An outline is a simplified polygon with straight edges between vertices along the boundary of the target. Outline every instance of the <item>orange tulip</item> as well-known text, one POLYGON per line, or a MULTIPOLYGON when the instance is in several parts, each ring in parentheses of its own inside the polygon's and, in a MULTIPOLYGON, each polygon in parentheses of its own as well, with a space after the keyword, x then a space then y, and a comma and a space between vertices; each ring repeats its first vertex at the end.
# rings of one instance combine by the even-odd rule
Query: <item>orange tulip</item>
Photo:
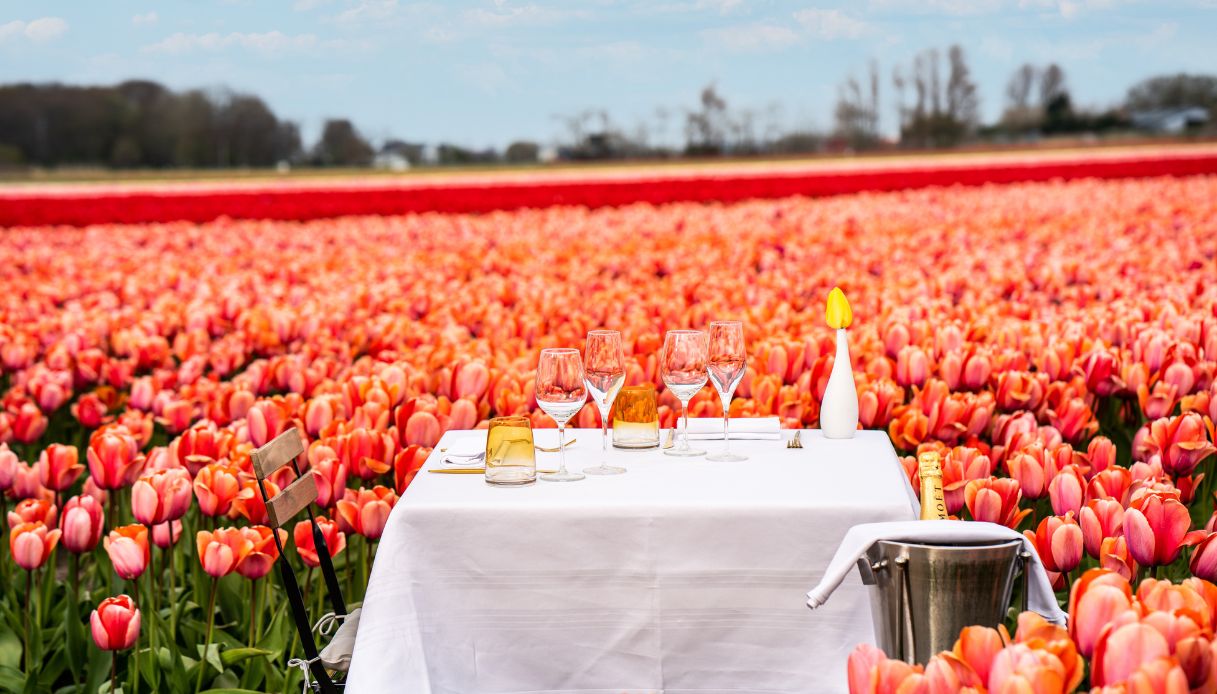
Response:
POLYGON ((1150 493, 1143 497, 1126 511, 1124 518, 1124 533, 1131 556, 1139 564, 1146 566, 1166 565, 1172 563, 1178 555, 1182 547, 1197 543, 1203 539, 1204 531, 1188 532, 1191 522, 1187 507, 1176 499, 1163 493, 1150 493))
MULTIPOLYGON (((305 564, 311 567, 316 567, 320 565, 318 550, 314 541, 311 525, 309 521, 301 521, 293 528, 293 538, 298 553, 305 564)), ((346 538, 344 533, 338 528, 337 524, 324 517, 317 517, 316 522, 321 532, 331 558, 342 552, 346 545, 346 538)))
POLYGON ((254 548, 254 540, 237 528, 219 528, 214 531, 198 531, 196 539, 197 553, 202 567, 207 574, 215 578, 220 578, 232 572, 254 548))
POLYGON ((1170 580, 1143 579, 1135 592, 1137 599, 1144 611, 1159 611, 1170 614, 1181 612, 1193 616, 1198 623, 1207 628, 1212 626, 1209 605, 1204 594, 1196 588, 1204 586, 1202 581, 1199 587, 1196 579, 1188 579, 1191 583, 1173 584, 1170 580))
MULTIPOLYGON (((279 554, 271 528, 261 525, 257 525, 250 527, 239 528, 240 533, 251 543, 250 549, 236 565, 235 570, 244 577, 251 580, 255 580, 264 576, 270 571, 279 554)), ((279 529, 281 543, 286 541, 286 532, 279 529)))
POLYGON ((141 471, 144 463, 144 457, 140 452, 140 445, 127 429, 121 425, 108 425, 97 430, 92 434, 86 454, 91 479, 101 488, 109 490, 118 489, 133 483, 141 471))
POLYGON ((254 403, 246 414, 249 435, 249 439, 255 447, 261 447, 287 429, 290 423, 291 413, 281 400, 260 400, 254 403))
POLYGON ((978 675, 982 682, 988 681, 992 663, 999 652, 1005 647, 1007 639, 1000 633, 996 629, 978 626, 970 626, 962 629, 952 651, 955 656, 970 666, 978 675))
POLYGON ((82 495, 69 499, 65 505, 59 525, 62 535, 63 544, 71 553, 79 554, 92 551, 99 541, 104 529, 102 504, 91 496, 82 495))
POLYGON ((1018 481, 1006 478, 988 478, 970 481, 965 487, 965 505, 974 520, 997 523, 1015 529, 1030 512, 1030 509, 1018 510, 1021 497, 1018 481))
POLYGON ((392 508, 397 500, 397 496, 388 488, 378 485, 371 489, 347 490, 344 499, 336 503, 336 518, 344 531, 357 533, 371 540, 378 540, 382 534, 392 508))
MULTIPOLYGON (((229 516, 234 517, 240 516, 252 524, 257 525, 264 525, 269 522, 266 505, 256 479, 251 478, 243 480, 241 489, 233 501, 229 516)), ((281 490, 277 484, 268 478, 262 482, 265 486, 267 497, 274 498, 281 490)))
POLYGON ((235 436, 227 429, 220 429, 214 421, 205 420, 197 423, 180 435, 170 446, 170 450, 179 463, 190 471, 191 475, 197 475, 200 468, 207 462, 221 460, 227 457, 236 443, 235 436))
POLYGON ((181 518, 188 511, 192 498, 191 490, 192 486, 189 474, 183 467, 164 470, 160 470, 141 476, 132 487, 131 498, 132 512, 135 519, 142 524, 150 526, 157 525, 181 518))
POLYGON ((13 510, 8 512, 7 519, 10 527, 14 527, 22 523, 39 522, 51 527, 55 526, 58 515, 58 509, 51 501, 31 498, 23 500, 16 505, 13 510))
POLYGON ((992 465, 989 457, 978 449, 964 446, 957 446, 947 452, 942 461, 943 487, 948 514, 957 515, 965 504, 965 487, 971 481, 977 479, 987 479, 992 473, 992 465))
POLYGON ((1137 570, 1136 562, 1129 556, 1126 539, 1122 535, 1117 537, 1105 538, 1102 542, 1099 554, 1100 567, 1116 572, 1127 580, 1132 580, 1134 574, 1137 570))
POLYGON ((1214 651, 1211 639, 1203 636, 1193 636, 1179 640, 1176 644, 1174 650, 1175 657, 1186 678, 1190 691, 1212 692, 1217 690, 1217 657, 1214 651))
POLYGON ((59 540, 61 533, 58 529, 48 530, 47 526, 40 521, 33 522, 23 522, 13 526, 10 533, 10 550, 17 565, 28 571, 32 571, 41 567, 49 557, 59 540))
POLYGON ((109 651, 124 650, 135 645, 139 637, 141 625, 141 614, 130 597, 125 595, 104 599, 90 615, 90 624, 92 637, 98 648, 109 651))
POLYGON ((61 491, 69 488, 85 470, 84 466, 78 463, 78 452, 75 446, 52 443, 42 451, 38 463, 39 478, 42 486, 57 491, 61 491))
POLYGON ((1026 644, 1031 648, 1052 653, 1061 663, 1065 669, 1065 691, 1073 691, 1083 679, 1085 664, 1066 628, 1049 622, 1039 614, 1028 611, 1020 614, 1014 642, 1026 644))
POLYGON ((215 462, 202 467, 194 479, 193 488, 201 513, 211 517, 227 515, 241 488, 240 480, 241 470, 228 462, 215 462))
POLYGON ((112 530, 102 543, 117 573, 121 578, 128 580, 138 579, 147 568, 150 558, 150 551, 148 541, 148 529, 142 525, 127 525, 112 530))
POLYGON ((338 457, 346 464, 348 469, 366 480, 370 480, 388 471, 391 467, 396 450, 396 444, 388 433, 359 428, 339 438, 338 457))

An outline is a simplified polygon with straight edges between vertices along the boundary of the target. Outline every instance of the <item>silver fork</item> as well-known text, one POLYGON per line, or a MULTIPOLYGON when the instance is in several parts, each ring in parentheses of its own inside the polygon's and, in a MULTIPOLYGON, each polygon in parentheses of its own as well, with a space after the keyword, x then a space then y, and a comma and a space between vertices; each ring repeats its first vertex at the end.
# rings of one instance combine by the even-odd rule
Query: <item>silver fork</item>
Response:
POLYGON ((796 430, 794 436, 787 442, 786 447, 789 449, 802 449, 803 447, 801 440, 801 430, 796 430))

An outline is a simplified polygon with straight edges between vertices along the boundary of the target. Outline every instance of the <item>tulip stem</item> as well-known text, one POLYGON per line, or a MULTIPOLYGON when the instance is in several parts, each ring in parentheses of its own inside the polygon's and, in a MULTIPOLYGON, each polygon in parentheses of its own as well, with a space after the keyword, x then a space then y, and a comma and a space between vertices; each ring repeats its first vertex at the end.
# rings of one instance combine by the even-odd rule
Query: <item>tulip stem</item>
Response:
POLYGON ((258 611, 257 600, 258 602, 257 579, 250 582, 250 600, 251 604, 248 645, 250 648, 254 648, 255 627, 258 611))
POLYGON ((214 620, 214 616, 218 578, 213 578, 210 594, 208 613, 208 621, 205 642, 205 647, 199 665, 199 672, 196 684, 196 694, 201 691, 204 670, 207 665, 207 657, 209 653, 212 637, 212 631, 214 620))
POLYGON ((175 547, 174 536, 173 521, 169 521, 168 532, 169 530, 169 544, 167 552, 170 589, 169 595, 170 601, 170 618, 171 624, 170 637, 175 644, 176 638, 177 610, 173 608, 176 604, 175 587, 176 582, 174 572, 173 558, 175 547))
POLYGON ((25 600, 26 609, 23 611, 25 618, 25 641, 24 645, 25 665, 25 674, 30 675, 31 658, 30 653, 31 638, 30 615, 30 595, 32 588, 32 572, 27 571, 26 591, 25 600))
POLYGON ((111 694, 115 691, 116 685, 116 651, 111 651, 110 686, 110 690, 111 694))

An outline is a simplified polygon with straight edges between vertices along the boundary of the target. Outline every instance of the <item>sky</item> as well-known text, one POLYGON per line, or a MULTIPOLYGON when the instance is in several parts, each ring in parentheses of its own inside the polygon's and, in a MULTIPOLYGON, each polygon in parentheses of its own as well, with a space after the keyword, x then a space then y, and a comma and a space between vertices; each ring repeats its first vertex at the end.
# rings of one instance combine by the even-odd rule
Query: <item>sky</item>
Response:
POLYGON ((1133 82, 1162 72, 1217 72, 1217 0, 1128 1, 1116 0, 858 0, 852 3, 725 0, 515 0, 428 2, 397 0, 222 0, 213 1, 83 0, 39 2, 0 0, 0 82, 53 81, 75 84, 111 84, 130 78, 154 79, 176 89, 223 87, 259 94, 281 117, 299 122, 307 141, 315 138, 327 117, 349 117, 368 138, 500 147, 519 138, 550 144, 567 132, 564 118, 589 110, 606 111, 614 124, 630 132, 643 122, 653 143, 683 142, 683 115, 696 105, 701 87, 713 83, 732 109, 753 111, 759 128, 830 129, 838 85, 850 75, 863 76, 870 61, 877 61, 883 73, 882 128, 891 133, 895 126, 891 68, 909 64, 919 50, 959 43, 964 49, 980 91, 982 118, 995 120, 1003 110, 1005 83, 1019 64, 1061 64, 1075 105, 1103 107, 1118 103, 1133 82))

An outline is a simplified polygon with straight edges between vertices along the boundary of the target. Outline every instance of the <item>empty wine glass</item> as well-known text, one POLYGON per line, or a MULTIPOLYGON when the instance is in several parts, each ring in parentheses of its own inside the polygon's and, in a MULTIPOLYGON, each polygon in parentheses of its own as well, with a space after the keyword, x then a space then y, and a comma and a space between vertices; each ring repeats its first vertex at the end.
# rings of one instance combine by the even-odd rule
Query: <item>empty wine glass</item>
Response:
POLYGON ((666 455, 681 456, 703 456, 706 451, 690 448, 688 432, 688 402, 707 382, 707 364, 708 342, 706 332, 690 330, 674 330, 666 332, 660 363, 661 375, 666 387, 681 401, 683 437, 679 445, 664 451, 666 455))
POLYGON ((548 348, 541 351, 535 383, 536 400, 541 409, 554 419, 559 431, 559 451, 561 464, 557 472, 540 476, 542 480, 556 482, 585 480, 584 474, 569 472, 566 467, 564 432, 565 425, 582 407, 587 397, 583 366, 578 350, 566 348, 548 348))
POLYGON ((724 415, 724 451, 708 455, 707 459, 712 461, 735 462, 747 460, 747 456, 731 453, 729 447, 729 408, 734 393, 745 372, 746 362, 746 352, 742 323, 738 321, 715 321, 710 324, 709 341, 708 373, 711 382, 720 396, 724 415))
POLYGON ((587 334, 584 352, 585 381, 590 395, 600 414, 602 426, 602 459, 599 465, 583 468, 584 473, 598 475, 624 474, 626 468, 607 465, 608 437, 608 420, 609 412, 624 382, 625 374, 625 365, 620 332, 610 330, 593 330, 587 334))

